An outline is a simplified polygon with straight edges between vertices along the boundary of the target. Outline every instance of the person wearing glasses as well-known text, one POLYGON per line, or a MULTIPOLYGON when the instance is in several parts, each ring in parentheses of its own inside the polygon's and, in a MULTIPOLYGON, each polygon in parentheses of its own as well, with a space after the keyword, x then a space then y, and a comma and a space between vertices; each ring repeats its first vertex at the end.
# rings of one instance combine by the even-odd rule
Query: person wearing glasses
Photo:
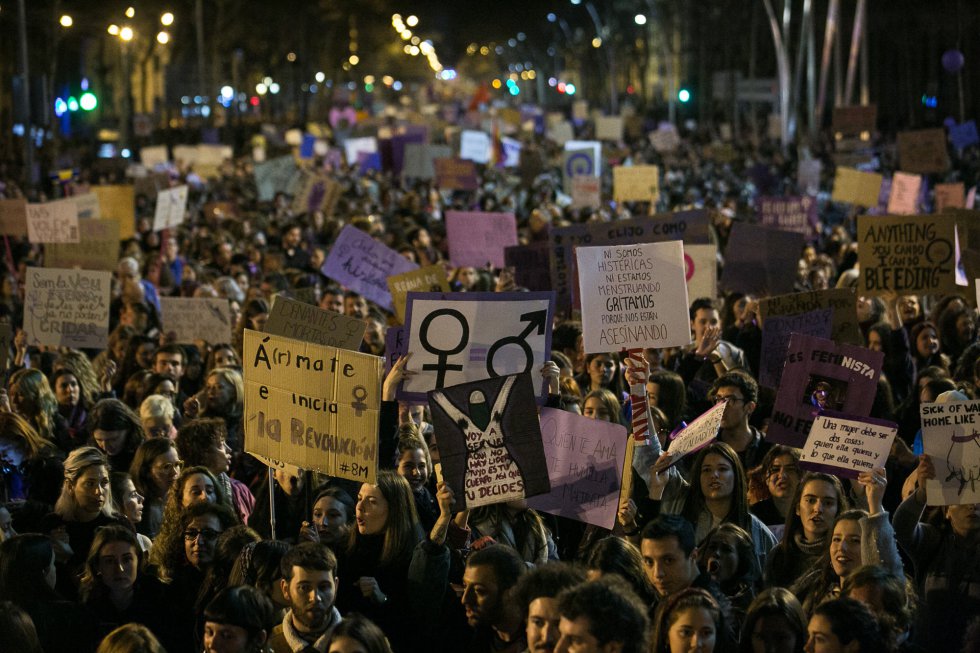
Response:
POLYGON ((725 401, 726 406, 717 440, 727 444, 735 451, 744 469, 749 470, 759 465, 772 445, 764 440, 761 432, 749 424, 749 419, 757 406, 758 392, 758 383, 748 374, 739 370, 732 370, 724 374, 713 383, 709 396, 715 404, 725 401))
POLYGON ((139 445, 130 468, 130 475, 136 489, 144 498, 144 508, 141 520, 137 526, 137 531, 151 538, 155 538, 160 529, 168 496, 183 467, 183 462, 180 458, 174 442, 168 438, 152 438, 139 445))

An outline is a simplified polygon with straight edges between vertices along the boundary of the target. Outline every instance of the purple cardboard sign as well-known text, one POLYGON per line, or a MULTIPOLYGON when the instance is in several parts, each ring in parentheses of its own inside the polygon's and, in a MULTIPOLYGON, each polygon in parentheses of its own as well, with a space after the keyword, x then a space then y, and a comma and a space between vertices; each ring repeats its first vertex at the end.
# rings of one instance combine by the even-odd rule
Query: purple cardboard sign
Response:
POLYGON ((769 316, 763 321, 762 340, 762 351, 758 384, 775 389, 779 388, 791 333, 798 333, 827 339, 831 339, 833 328, 833 308, 826 308, 795 315, 781 316, 769 316))
POLYGON ((417 373, 401 383, 398 398, 412 401, 424 401, 428 391, 487 378, 530 371, 539 402, 543 404, 547 396, 547 386, 541 374, 541 366, 550 358, 555 296, 553 292, 522 292, 504 293, 482 292, 450 293, 428 293, 408 292, 405 320, 408 350, 413 356, 407 367, 417 373))
POLYGON ((776 295, 794 292, 794 282, 798 274, 798 262, 805 239, 801 234, 773 229, 742 222, 735 222, 724 253, 725 263, 719 285, 723 290, 744 292, 756 295, 776 295))
POLYGON ((761 224, 768 227, 802 234, 807 237, 814 237, 816 224, 818 219, 816 199, 807 195, 787 197, 770 197, 762 196, 758 199, 757 210, 761 224))
POLYGON ((791 334, 781 380, 774 406, 772 421, 766 436, 769 441, 802 449, 814 419, 820 413, 827 410, 848 413, 857 416, 867 416, 871 409, 884 356, 882 352, 877 352, 851 345, 839 344, 829 340, 798 334, 791 334))
POLYGON ((958 150, 962 150, 974 144, 980 143, 980 135, 978 131, 976 123, 973 119, 962 124, 954 125, 949 129, 949 136, 954 147, 958 150))
POLYGON ((628 437, 625 427, 616 423, 595 420, 562 410, 543 407, 539 414, 540 425, 551 488, 550 492, 528 500, 529 507, 552 515, 566 517, 611 530, 615 524, 619 501, 628 437))
POLYGON ((381 162, 381 156, 380 152, 364 152, 362 151, 357 153, 357 159, 359 174, 364 174, 369 171, 379 171, 382 169, 381 162))
POLYGON ((386 332, 385 337, 385 377, 399 359, 407 353, 407 343, 405 327, 389 327, 386 332))
POLYGON ((479 187, 479 183, 475 162, 456 158, 436 158, 433 162, 435 171, 436 185, 443 190, 465 190, 470 191, 475 190, 479 187))
POLYGON ((342 230, 321 269, 322 274, 357 292, 388 311, 394 310, 386 277, 415 270, 419 267, 382 243, 375 240, 358 228, 347 225, 342 230))
POLYGON ((550 278, 550 247, 548 241, 540 241, 525 245, 514 246, 505 248, 505 262, 507 266, 514 268, 514 280, 517 285, 533 291, 547 291, 551 289, 550 278))
POLYGON ((515 214, 511 213, 465 212, 447 211, 446 216, 446 226, 450 259, 456 267, 467 267, 484 268, 489 261, 495 268, 503 268, 505 264, 505 247, 518 245, 515 214))

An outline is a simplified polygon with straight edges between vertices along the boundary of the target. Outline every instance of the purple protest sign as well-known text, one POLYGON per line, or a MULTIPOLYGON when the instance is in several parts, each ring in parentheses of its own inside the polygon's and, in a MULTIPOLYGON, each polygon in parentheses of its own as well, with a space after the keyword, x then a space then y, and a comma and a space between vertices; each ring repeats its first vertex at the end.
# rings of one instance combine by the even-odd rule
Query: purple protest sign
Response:
POLYGON ((550 244, 546 241, 539 241, 534 243, 509 247, 505 248, 505 261, 507 265, 514 268, 514 279, 517 285, 533 291, 550 291, 550 244))
POLYGON ((483 268, 489 262, 496 268, 502 268, 506 265, 505 258, 505 249, 518 243, 515 215, 511 213, 465 212, 447 211, 446 216, 446 226, 450 258, 455 266, 483 268))
POLYGON ((300 146, 300 159, 311 159, 314 155, 314 146, 317 138, 312 134, 304 134, 300 146))
POLYGON ((362 152, 357 152, 357 159, 359 174, 362 175, 369 171, 379 171, 382 169, 380 152, 362 152))
POLYGON ((798 333, 828 339, 832 337, 834 312, 832 307, 795 315, 779 316, 772 315, 764 319, 762 334, 762 353, 760 365, 759 384, 770 388, 779 388, 791 333, 798 333))
POLYGON ((615 524, 627 446, 628 435, 626 429, 619 424, 586 418, 563 410, 544 408, 538 413, 551 487, 551 492, 527 500, 529 507, 552 515, 566 517, 611 530, 615 524))
POLYGON ((792 334, 774 407, 772 419, 766 438, 770 441, 798 448, 802 447, 816 416, 827 409, 866 417, 871 410, 884 357, 883 353, 801 334, 792 334))
POLYGON ((954 147, 958 150, 962 150, 974 144, 980 143, 980 136, 975 120, 971 120, 951 127, 948 133, 954 147))
POLYGON ((408 144, 425 144, 427 137, 427 129, 423 126, 413 126, 402 133, 397 134, 391 137, 390 142, 390 161, 386 161, 385 168, 392 170, 395 175, 400 175, 403 169, 405 156, 405 149, 408 144))
POLYGON ((386 277, 419 269, 417 265, 354 226, 347 225, 342 230, 321 269, 323 274, 362 295, 366 298, 389 311, 394 310, 386 277))
POLYGON ((799 233, 811 238, 815 236, 815 228, 818 220, 816 199, 807 195, 786 197, 760 197, 757 204, 757 210, 761 223, 765 226, 785 231, 799 233))
POLYGON ((403 356, 407 353, 407 341, 405 327, 389 327, 386 332, 385 337, 385 376, 389 372, 395 363, 403 356))

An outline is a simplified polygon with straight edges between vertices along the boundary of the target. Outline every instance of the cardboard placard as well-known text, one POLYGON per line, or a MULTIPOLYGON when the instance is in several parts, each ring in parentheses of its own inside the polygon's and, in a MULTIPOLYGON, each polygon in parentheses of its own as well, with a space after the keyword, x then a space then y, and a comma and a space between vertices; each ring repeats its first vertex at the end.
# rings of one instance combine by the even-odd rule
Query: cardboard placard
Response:
POLYGON ((79 221, 79 243, 50 243, 45 246, 44 267, 68 269, 77 267, 88 270, 102 270, 114 272, 118 264, 120 243, 119 232, 120 226, 118 222, 113 220, 86 219, 79 221))
POLYGON ((392 299, 396 315, 400 323, 404 323, 407 304, 407 293, 412 292, 449 292, 450 289, 445 269, 442 264, 433 264, 419 269, 387 277, 387 283, 392 299))
POLYGON ((853 289, 845 288, 789 294, 760 299, 760 312, 763 322, 772 316, 797 316, 810 312, 825 309, 832 309, 832 327, 829 339, 839 343, 863 346, 864 340, 859 327, 856 309, 856 295, 853 289))
POLYGON ((79 243, 77 204, 69 198, 38 204, 26 204, 28 240, 32 243, 79 243))
POLYGON ((927 504, 936 506, 980 503, 980 401, 951 401, 944 403, 924 403, 920 405, 924 453, 930 457, 935 470, 935 478, 926 481, 927 504))
POLYGON ((654 216, 611 222, 597 222, 573 225, 561 228, 552 228, 548 235, 551 246, 551 273, 552 287, 556 292, 560 311, 578 304, 577 269, 573 252, 574 247, 589 245, 593 246, 682 240, 686 243, 709 244, 709 212, 703 209, 660 214, 654 216))
POLYGON ((505 266, 504 248, 518 244, 516 221, 514 213, 469 212, 447 211, 445 217, 450 259, 455 266, 482 268, 491 263, 494 268, 501 268, 505 266))
POLYGON ((564 145, 565 143, 574 139, 574 130, 571 124, 567 121, 560 121, 548 126, 547 131, 547 138, 559 145, 564 145))
POLYGON ((708 297, 714 298, 718 296, 717 271, 717 246, 713 244, 703 245, 696 245, 684 244, 685 275, 687 282, 689 300, 693 298, 708 297))
POLYGON ((89 189, 98 196, 100 207, 101 218, 114 220, 120 223, 120 240, 127 240, 135 236, 135 187, 131 185, 106 185, 104 186, 93 186, 89 189))
POLYGON ((687 316, 688 300, 682 244, 678 240, 660 243, 576 248, 583 322, 583 342, 586 353, 610 352, 622 349, 683 346, 691 342, 690 324, 687 316))
POLYGON ((263 332, 305 342, 354 351, 359 351, 367 324, 362 320, 319 308, 281 295, 276 295, 263 332))
POLYGON ((633 166, 617 166, 613 168, 613 195, 616 202, 637 201, 643 201, 656 202, 659 196, 659 168, 654 165, 635 165, 633 166))
POLYGON ((625 461, 628 437, 626 429, 619 424, 586 418, 566 411, 543 407, 539 419, 551 488, 549 493, 527 500, 530 508, 553 515, 565 517, 611 530, 615 525, 624 470, 631 472, 625 461))
POLYGON ((864 293, 885 294, 895 292, 902 294, 939 294, 955 292, 955 218, 946 215, 894 216, 870 216, 860 215, 858 219, 857 239, 859 244, 860 281, 858 286, 864 293))
POLYGON ((597 139, 619 142, 623 139, 624 122, 622 116, 601 116, 596 119, 596 135, 597 139))
POLYGON ((600 206, 601 202, 601 181, 598 177, 586 176, 577 176, 570 179, 572 204, 571 202, 571 208, 596 208, 600 206))
POLYGON ((949 208, 965 208, 965 187, 963 182, 956 183, 936 184, 935 189, 935 212, 940 213, 949 208))
POLYGON ((918 213, 918 200, 922 183, 922 177, 918 175, 907 174, 902 172, 895 172, 892 178, 890 192, 887 207, 887 213, 897 215, 909 215, 918 213))
POLYGON ((231 323, 230 310, 228 300, 223 298, 206 298, 160 297, 162 329, 166 333, 175 335, 177 344, 195 344, 198 339, 211 344, 218 344, 231 342, 233 325, 231 323))
POLYGON ((871 410, 884 357, 883 353, 800 334, 792 334, 774 407, 772 420, 766 440, 798 448, 802 447, 815 417, 821 412, 827 410, 846 413, 859 417, 866 417, 871 410))
POLYGON ((463 160, 469 160, 479 164, 485 164, 489 163, 492 153, 492 144, 490 135, 484 132, 472 130, 462 130, 460 137, 460 151, 459 158, 463 160))
POLYGON ((477 175, 476 164, 472 161, 453 158, 435 158, 434 162, 436 181, 436 186, 443 190, 463 190, 470 191, 475 190, 480 186, 477 175))
POLYGON ((445 481, 453 491, 459 508, 467 509, 539 495, 551 489, 531 380, 527 373, 457 385, 428 393, 428 401, 435 429, 440 435, 440 455, 445 481))
POLYGON ((387 277, 419 269, 417 265, 403 256, 352 225, 346 225, 337 238, 321 270, 322 274, 353 290, 388 311, 393 311, 392 299, 387 284, 387 277))
POLYGON ((760 223, 764 226, 784 231, 789 231, 802 234, 807 237, 814 237, 818 220, 816 199, 808 195, 784 197, 759 197, 757 207, 760 223))
POLYGON ((949 169, 949 162, 945 132, 942 128, 921 130, 900 132, 897 135, 897 144, 900 168, 905 171, 918 174, 944 173, 949 169))
POLYGON ((877 205, 882 182, 882 175, 876 173, 864 172, 849 167, 837 166, 832 196, 833 201, 853 204, 865 207, 873 207, 877 205))
POLYGON ((822 168, 822 161, 818 159, 803 159, 798 163, 797 182, 800 192, 814 197, 819 193, 822 168))
POLYGON ((381 359, 366 354, 308 343, 245 329, 243 363, 245 390, 245 448, 247 452, 337 477, 374 484, 377 478, 381 372, 381 359))
POLYGON ((168 189, 159 191, 157 195, 153 227, 153 231, 161 231, 167 229, 174 229, 185 220, 189 186, 183 185, 168 189))
POLYGON ((827 339, 831 339, 834 311, 830 307, 796 315, 780 316, 770 316, 764 320, 762 334, 762 350, 759 377, 759 384, 766 387, 777 389, 780 381, 791 334, 796 333, 827 339))
POLYGON ((725 263, 720 282, 722 290, 744 292, 756 295, 766 295, 792 292, 798 269, 798 262, 805 240, 802 234, 777 230, 743 222, 735 222, 725 252, 725 263))
POLYGON ((858 136, 865 132, 874 133, 876 129, 877 105, 868 105, 866 106, 841 106, 833 108, 832 117, 832 130, 847 136, 858 136))
POLYGON ((102 271, 72 270, 45 268, 28 268, 26 275, 26 289, 23 327, 30 345, 77 348, 106 348, 108 340, 109 311, 112 274, 102 271))
POLYGON ((414 353, 409 367, 418 373, 404 381, 399 390, 399 398, 411 401, 423 401, 428 391, 496 376, 530 372, 536 394, 542 403, 548 394, 540 369, 544 362, 550 359, 552 322, 554 311, 554 294, 543 292, 487 293, 412 293, 408 295, 406 323, 408 350, 414 353))
POLYGON ((683 457, 695 452, 713 442, 717 437, 727 403, 723 401, 718 403, 693 421, 685 428, 677 434, 670 444, 669 452, 675 455, 674 464, 683 457))
POLYGON ((857 479, 861 471, 871 472, 876 468, 884 468, 899 426, 891 422, 872 418, 852 416, 825 410, 815 419, 802 450, 799 466, 805 469, 832 474, 846 478, 857 479))
POLYGON ((273 201, 277 193, 292 194, 292 189, 299 180, 299 170, 292 156, 287 155, 278 158, 256 163, 253 168, 258 194, 259 201, 273 201))
POLYGON ((436 174, 434 160, 441 158, 451 158, 451 149, 445 145, 434 145, 414 143, 407 143, 405 148, 402 172, 405 178, 412 179, 429 180, 434 178, 436 174))
POLYGON ((0 199, 0 235, 5 235, 15 237, 26 237, 28 234, 27 221, 27 203, 26 199, 0 199))
POLYGON ((75 202, 79 219, 96 219, 101 218, 101 209, 98 197, 95 193, 90 192, 71 196, 71 200, 75 202))
POLYGON ((142 164, 147 168, 152 170, 158 165, 166 165, 169 160, 168 150, 166 145, 158 146, 144 146, 140 148, 140 159, 142 164))
POLYGON ((549 257, 550 249, 547 241, 540 241, 525 245, 512 246, 505 248, 505 266, 514 268, 514 279, 517 286, 533 291, 551 291, 550 280, 550 261, 549 257))
POLYGON ((681 141, 679 135, 675 126, 668 123, 662 123, 657 130, 649 133, 648 137, 655 151, 659 153, 669 153, 675 151, 680 145, 681 141))

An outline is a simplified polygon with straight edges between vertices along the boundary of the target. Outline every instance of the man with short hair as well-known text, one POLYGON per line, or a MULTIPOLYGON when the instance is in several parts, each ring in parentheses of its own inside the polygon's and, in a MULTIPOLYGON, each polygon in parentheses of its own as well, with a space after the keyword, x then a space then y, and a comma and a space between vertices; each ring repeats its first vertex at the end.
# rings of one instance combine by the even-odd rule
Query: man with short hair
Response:
POLYGON ((468 624, 475 630, 470 653, 517 653, 525 649, 526 643, 522 629, 523 617, 515 602, 507 600, 509 591, 514 587, 527 569, 526 564, 512 548, 504 545, 494 544, 474 552, 468 557, 463 577, 463 593, 461 598, 468 624))
POLYGON ((344 293, 344 312, 347 316, 363 319, 369 317, 370 313, 367 301, 363 296, 353 291, 349 290, 344 293))
POLYGON ((698 298, 693 301, 689 311, 692 334, 694 342, 692 347, 679 357, 675 369, 683 378, 688 388, 688 402, 697 414, 710 407, 706 401, 708 389, 714 381, 732 368, 747 368, 746 358, 742 350, 721 338, 721 325, 720 314, 715 302, 709 298, 698 298))
POLYGON ((526 653, 553 653, 560 637, 559 628, 558 595, 564 590, 584 582, 586 578, 584 573, 578 568, 563 562, 552 562, 536 568, 523 576, 514 589, 514 595, 522 612, 526 617, 526 626, 525 630, 527 643, 526 653))
POLYGON ((186 357, 182 346, 174 343, 161 346, 154 354, 153 373, 167 375, 173 377, 177 393, 175 400, 176 406, 183 406, 189 397, 181 390, 181 382, 185 369, 184 364, 186 357))
POLYGON ((763 439, 762 433, 749 424, 749 419, 757 406, 758 384, 750 375, 739 370, 734 370, 726 373, 714 382, 708 396, 716 403, 724 401, 726 405, 722 418, 718 439, 727 444, 737 453, 745 470, 753 469, 760 464, 772 445, 763 439))
POLYGON ((559 623, 560 637, 555 650, 561 653, 640 653, 647 650, 647 637, 648 619, 645 607, 626 582, 615 575, 607 575, 597 580, 584 583, 563 591, 558 598, 559 623))
MULTIPOLYGON (((697 553, 694 526, 680 515, 660 515, 644 527, 641 533, 640 550, 644 569, 649 580, 654 587, 659 597, 663 599, 695 585, 701 575, 697 562, 697 553)), ((701 582, 710 582, 710 576, 705 575, 701 582)))
POLYGON ((305 542, 292 548, 284 555, 280 564, 281 575, 280 590, 289 607, 281 623, 274 628, 268 644, 274 653, 326 653, 333 629, 341 622, 341 616, 334 604, 337 588, 337 561, 332 551, 319 543, 305 542))

